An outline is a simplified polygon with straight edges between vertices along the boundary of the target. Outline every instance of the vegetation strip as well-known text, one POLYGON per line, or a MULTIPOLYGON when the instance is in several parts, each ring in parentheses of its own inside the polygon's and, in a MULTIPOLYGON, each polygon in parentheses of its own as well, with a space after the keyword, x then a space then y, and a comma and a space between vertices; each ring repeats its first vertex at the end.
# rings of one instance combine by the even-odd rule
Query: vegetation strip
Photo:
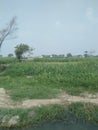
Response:
POLYGON ((10 96, 15 100, 30 99, 41 99, 52 98, 56 97, 56 95, 65 91, 70 94, 74 95, 78 95, 86 91, 91 93, 98 92, 98 60, 90 58, 91 59, 84 60, 82 61, 78 59, 78 62, 74 62, 76 63, 70 61, 66 63, 67 62, 58 63, 54 62, 50 63, 46 63, 31 61, 25 61, 20 63, 16 62, 14 63, 10 63, 10 65, 3 68, 1 66, 0 81, 0 85, 1 89, 2 87, 9 91, 10 96))
POLYGON ((35 124, 43 122, 43 121, 60 119, 61 120, 65 120, 73 116, 77 119, 82 119, 88 121, 93 122, 98 124, 98 106, 93 104, 87 103, 85 102, 92 102, 97 104, 97 95, 95 95, 98 91, 98 58, 88 58, 70 59, 69 57, 67 62, 65 59, 53 60, 55 59, 49 59, 52 61, 47 61, 47 63, 44 59, 40 59, 44 62, 40 61, 32 60, 30 61, 26 60, 21 62, 17 62, 14 58, 9 60, 0 59, 0 89, 4 88, 3 94, 0 94, 1 96, 0 101, 3 101, 0 105, 1 106, 5 105, 6 103, 6 108, 0 108, 0 125, 6 127, 4 126, 8 127, 23 126, 29 124, 35 124), (46 101, 52 101, 52 99, 57 99, 57 102, 53 101, 53 104, 49 105, 46 102, 46 106, 41 102, 46 101), (80 96, 78 96, 84 93, 84 92, 91 93, 92 97, 83 97, 84 95, 80 96), (34 108, 32 104, 34 100, 37 104, 34 108), (63 91, 69 93, 67 94, 62 95, 63 91), (8 108, 11 104, 14 109, 8 108), (58 60, 63 60, 65 61, 61 62, 58 60), (79 102, 79 101, 84 102, 86 103, 80 103, 79 102), (29 104, 32 105, 28 109, 29 104), (4 103, 4 98, 7 99, 4 103), (56 103, 59 105, 54 105, 54 103, 56 103), (77 103, 73 103, 77 101, 78 103, 77 103), (60 104, 57 103, 60 101, 60 104), (70 99, 69 97, 70 94, 70 99), (8 102, 11 101, 10 103, 8 102), (19 103, 21 104, 16 104, 19 103))
POLYGON ((68 121, 70 123, 71 121, 82 120, 89 121, 89 122, 98 124, 98 106, 90 104, 91 103, 73 103, 67 106, 61 105, 51 105, 36 107, 31 108, 27 109, 19 108, 12 109, 6 108, 0 108, 0 126, 3 127, 22 127, 26 125, 31 125, 29 124, 35 125, 48 121, 58 120, 62 120, 66 122, 68 121))

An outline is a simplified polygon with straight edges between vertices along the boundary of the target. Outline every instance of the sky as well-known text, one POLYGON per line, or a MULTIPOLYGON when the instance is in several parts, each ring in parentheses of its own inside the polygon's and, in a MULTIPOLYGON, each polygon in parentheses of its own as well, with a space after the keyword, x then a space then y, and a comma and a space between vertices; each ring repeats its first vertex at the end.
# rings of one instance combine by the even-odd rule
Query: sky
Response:
POLYGON ((10 52, 14 54, 15 48, 15 46, 21 43, 28 44, 30 47, 35 48, 34 52, 34 56, 48 55, 55 54, 65 54, 70 53, 73 55, 84 54, 84 51, 95 52, 93 53, 98 54, 98 0, 0 0, 0 30, 1 30, 6 27, 6 23, 7 25, 13 17, 16 16, 17 18, 16 22, 17 24, 18 29, 14 34, 16 38, 14 39, 6 39, 3 44, 0 52, 3 56, 7 56, 10 52))

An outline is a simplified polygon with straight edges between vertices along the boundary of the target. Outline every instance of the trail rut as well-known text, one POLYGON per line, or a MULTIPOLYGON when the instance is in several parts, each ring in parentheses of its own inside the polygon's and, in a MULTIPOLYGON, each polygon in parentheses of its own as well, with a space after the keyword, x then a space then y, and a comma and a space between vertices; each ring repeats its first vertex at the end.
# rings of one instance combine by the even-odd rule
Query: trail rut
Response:
POLYGON ((75 102, 82 102, 89 103, 87 102, 92 103, 93 103, 98 105, 98 94, 94 94, 94 95, 92 94, 84 93, 79 96, 73 96, 66 93, 60 94, 62 95, 57 96, 57 98, 49 99, 32 99, 24 100, 20 102, 13 101, 10 96, 9 96, 4 88, 0 88, 0 107, 5 108, 29 108, 31 107, 44 105, 51 104, 69 104, 75 102))

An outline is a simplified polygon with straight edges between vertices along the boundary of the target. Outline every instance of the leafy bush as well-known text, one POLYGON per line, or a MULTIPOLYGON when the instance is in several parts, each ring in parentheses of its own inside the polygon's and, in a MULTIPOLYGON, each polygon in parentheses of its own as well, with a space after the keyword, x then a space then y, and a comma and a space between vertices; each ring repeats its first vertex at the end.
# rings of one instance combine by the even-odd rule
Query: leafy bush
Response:
POLYGON ((5 70, 6 66, 2 65, 0 65, 0 72, 3 72, 5 70))

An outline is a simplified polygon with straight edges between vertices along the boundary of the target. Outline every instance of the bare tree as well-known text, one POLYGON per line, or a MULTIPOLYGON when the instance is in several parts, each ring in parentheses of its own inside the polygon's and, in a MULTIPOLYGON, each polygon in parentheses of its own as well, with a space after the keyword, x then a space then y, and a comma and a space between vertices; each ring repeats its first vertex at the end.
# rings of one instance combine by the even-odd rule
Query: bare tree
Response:
POLYGON ((16 26, 16 17, 13 17, 7 26, 8 27, 3 28, 5 29, 0 30, 0 49, 4 41, 7 37, 12 35, 15 30, 17 29, 16 26))

